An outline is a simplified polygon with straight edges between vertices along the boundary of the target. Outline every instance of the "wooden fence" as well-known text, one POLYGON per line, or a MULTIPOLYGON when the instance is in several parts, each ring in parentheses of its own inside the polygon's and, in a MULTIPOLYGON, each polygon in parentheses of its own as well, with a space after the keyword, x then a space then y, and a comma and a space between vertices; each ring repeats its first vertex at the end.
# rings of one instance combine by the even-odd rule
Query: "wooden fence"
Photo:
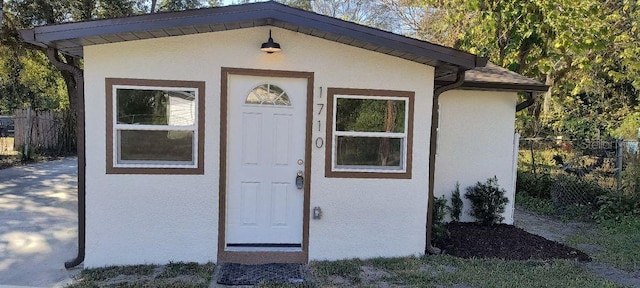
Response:
POLYGON ((16 110, 14 114, 15 131, 14 136, 14 150, 23 152, 26 146, 31 151, 48 154, 63 154, 73 152, 75 148, 75 126, 71 112, 67 111, 35 111, 28 109, 16 110))

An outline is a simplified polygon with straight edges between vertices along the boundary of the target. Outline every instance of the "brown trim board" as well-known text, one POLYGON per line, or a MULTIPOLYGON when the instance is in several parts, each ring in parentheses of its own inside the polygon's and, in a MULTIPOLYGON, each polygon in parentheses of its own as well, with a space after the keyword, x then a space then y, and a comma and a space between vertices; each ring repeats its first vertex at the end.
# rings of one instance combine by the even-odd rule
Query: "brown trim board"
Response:
POLYGON ((267 263, 308 263, 309 237, 311 169, 311 148, 313 109, 313 94, 314 76, 313 72, 250 69, 222 67, 221 72, 220 117, 220 161, 219 196, 218 247, 218 262, 228 262, 252 264, 267 263), (307 79, 307 98, 306 117, 304 189, 302 251, 298 252, 247 252, 225 251, 226 227, 226 200, 227 178, 228 100, 228 80, 230 75, 262 76, 266 77, 297 78, 307 79))
POLYGON ((325 177, 334 178, 361 178, 412 179, 413 138, 414 112, 415 92, 408 91, 386 90, 363 89, 343 88, 328 88, 327 91, 326 135, 325 156, 325 177), (375 96, 405 97, 409 99, 408 108, 408 115, 407 140, 406 171, 401 173, 375 172, 352 172, 332 171, 333 151, 333 104, 335 95, 352 95, 375 96))
POLYGON ((205 33, 217 31, 271 25, 337 42, 343 42, 348 45, 371 50, 436 67, 436 74, 446 73, 450 70, 455 71, 461 69, 465 70, 479 66, 485 66, 486 59, 463 51, 404 36, 386 31, 291 7, 273 1, 175 12, 150 14, 119 18, 70 23, 38 27, 20 31, 23 40, 38 46, 59 47, 65 53, 83 57, 83 46, 142 39, 141 34, 157 31, 158 37, 169 37, 176 34, 183 35, 188 31, 198 33, 205 33))
POLYGON ((165 174, 188 175, 200 175, 204 174, 204 162, 205 116, 205 82, 199 81, 184 81, 162 80, 138 79, 112 78, 105 78, 106 94, 106 174, 165 174), (147 86, 156 87, 171 87, 194 88, 198 89, 198 136, 197 143, 198 151, 196 168, 136 168, 114 167, 113 158, 113 85, 147 86))

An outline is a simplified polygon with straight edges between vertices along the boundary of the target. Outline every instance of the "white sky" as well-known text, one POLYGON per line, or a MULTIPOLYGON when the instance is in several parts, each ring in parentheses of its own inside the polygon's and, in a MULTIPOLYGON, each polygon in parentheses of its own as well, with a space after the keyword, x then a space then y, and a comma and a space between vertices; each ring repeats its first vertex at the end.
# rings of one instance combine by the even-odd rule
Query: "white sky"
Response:
MULTIPOLYGON (((229 5, 239 2, 238 0, 223 0, 222 3, 223 1, 223 5, 229 5)), ((265 0, 259 0, 255 2, 261 1, 259 2, 267 1, 265 0)))

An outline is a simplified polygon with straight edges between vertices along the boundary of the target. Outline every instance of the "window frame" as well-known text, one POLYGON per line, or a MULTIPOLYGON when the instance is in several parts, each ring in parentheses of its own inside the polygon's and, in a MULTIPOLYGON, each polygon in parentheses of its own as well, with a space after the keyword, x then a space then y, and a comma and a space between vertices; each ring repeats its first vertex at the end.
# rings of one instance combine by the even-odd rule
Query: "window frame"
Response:
POLYGON ((106 122, 107 126, 106 153, 107 165, 106 174, 204 174, 204 132, 205 82, 199 81, 183 81, 113 78, 106 78, 106 122), (151 125, 119 124, 116 119, 117 115, 116 94, 119 89, 129 89, 171 91, 193 91, 195 95, 195 114, 194 124, 189 126, 171 125, 151 125), (118 163, 121 144, 118 135, 118 131, 193 131, 192 155, 194 163, 186 163, 179 161, 163 161, 145 160, 137 161, 133 160, 129 163, 118 163))
POLYGON ((342 178, 377 178, 400 179, 411 179, 412 167, 414 106, 415 92, 407 91, 362 89, 340 88, 327 88, 327 122, 326 137, 327 141, 325 147, 325 177, 342 178), (404 132, 373 132, 351 131, 336 131, 336 119, 338 99, 363 99, 404 101, 405 107, 404 132), (358 165, 352 165, 341 167, 337 165, 337 138, 340 137, 374 137, 394 139, 404 139, 401 149, 401 169, 386 169, 382 167, 358 165))

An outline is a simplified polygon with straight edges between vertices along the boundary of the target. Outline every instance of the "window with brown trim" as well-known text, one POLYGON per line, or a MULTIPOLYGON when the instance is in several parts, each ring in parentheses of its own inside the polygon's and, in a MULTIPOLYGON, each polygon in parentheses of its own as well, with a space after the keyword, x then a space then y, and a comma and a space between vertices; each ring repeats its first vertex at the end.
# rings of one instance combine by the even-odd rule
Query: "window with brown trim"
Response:
POLYGON ((107 78, 106 82, 107 94, 107 173, 112 174, 203 174, 204 104, 204 82, 107 78))
POLYGON ((325 173, 327 177, 364 178, 411 178, 413 105, 414 93, 405 91, 375 90, 335 88, 328 88, 327 136, 327 163, 325 173))

